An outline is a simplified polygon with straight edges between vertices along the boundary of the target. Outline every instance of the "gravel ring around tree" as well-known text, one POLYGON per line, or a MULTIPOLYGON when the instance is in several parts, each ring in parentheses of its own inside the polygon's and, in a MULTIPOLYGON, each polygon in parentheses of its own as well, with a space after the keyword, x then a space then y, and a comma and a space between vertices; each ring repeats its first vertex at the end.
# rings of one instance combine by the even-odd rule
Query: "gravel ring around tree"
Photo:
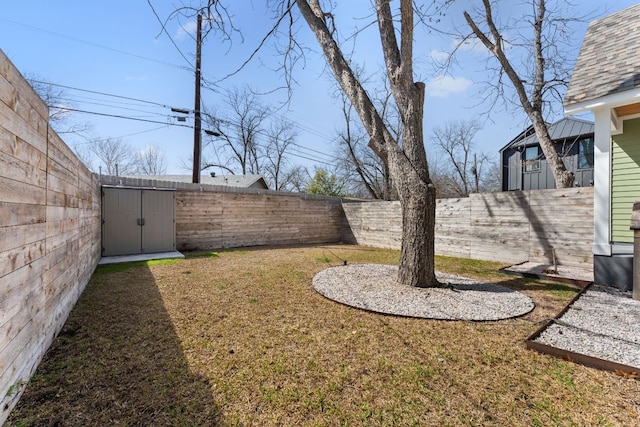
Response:
POLYGON ((439 288, 416 288, 399 284, 397 279, 398 266, 371 264, 354 264, 345 266, 332 267, 321 271, 315 275, 312 282, 314 289, 327 298, 346 305, 374 312, 410 317, 447 320, 490 321, 507 319, 524 315, 532 311, 535 305, 531 299, 523 293, 498 285, 457 276, 436 272, 436 277, 440 282, 450 286, 439 288))

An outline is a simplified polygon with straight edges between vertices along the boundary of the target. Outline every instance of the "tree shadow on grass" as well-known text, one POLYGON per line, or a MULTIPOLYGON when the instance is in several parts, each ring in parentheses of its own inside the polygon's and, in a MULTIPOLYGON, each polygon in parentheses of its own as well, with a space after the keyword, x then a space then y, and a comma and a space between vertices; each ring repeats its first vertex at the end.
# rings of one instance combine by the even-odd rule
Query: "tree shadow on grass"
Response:
POLYGON ((63 329, 48 351, 7 422, 7 426, 28 425, 82 426, 93 425, 196 425, 209 426, 222 424, 221 411, 214 399, 207 379, 190 371, 178 337, 149 268, 144 265, 122 271, 107 273, 96 272, 71 314, 63 329))

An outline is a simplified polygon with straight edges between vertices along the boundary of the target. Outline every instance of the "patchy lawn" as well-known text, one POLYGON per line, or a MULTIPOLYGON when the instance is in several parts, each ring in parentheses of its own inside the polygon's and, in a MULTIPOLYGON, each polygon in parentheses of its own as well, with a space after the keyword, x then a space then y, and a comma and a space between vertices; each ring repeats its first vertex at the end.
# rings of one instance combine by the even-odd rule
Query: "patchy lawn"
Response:
POLYGON ((261 249, 190 255, 186 260, 100 267, 38 369, 7 424, 11 426, 38 425, 80 426, 93 425, 251 425, 324 426, 371 425, 464 426, 637 425, 640 421, 640 382, 527 351, 523 341, 540 326, 541 321, 556 314, 576 293, 570 286, 515 278, 496 274, 500 264, 450 258, 437 258, 438 270, 494 281, 530 295, 538 307, 524 318, 484 323, 401 318, 360 311, 323 298, 312 289, 311 280, 316 272, 333 265, 362 262, 397 263, 398 252, 351 246, 261 249))

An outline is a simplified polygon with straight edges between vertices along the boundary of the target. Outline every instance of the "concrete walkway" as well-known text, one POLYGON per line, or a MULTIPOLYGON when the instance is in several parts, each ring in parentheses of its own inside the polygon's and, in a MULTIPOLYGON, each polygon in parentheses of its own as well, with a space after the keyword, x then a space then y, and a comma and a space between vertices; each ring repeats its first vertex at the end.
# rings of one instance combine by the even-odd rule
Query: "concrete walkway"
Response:
POLYGON ((172 252, 152 253, 142 254, 126 255, 118 256, 102 257, 99 262, 100 265, 107 264, 121 263, 141 261, 154 260, 161 259, 184 258, 183 254, 177 251, 172 252))

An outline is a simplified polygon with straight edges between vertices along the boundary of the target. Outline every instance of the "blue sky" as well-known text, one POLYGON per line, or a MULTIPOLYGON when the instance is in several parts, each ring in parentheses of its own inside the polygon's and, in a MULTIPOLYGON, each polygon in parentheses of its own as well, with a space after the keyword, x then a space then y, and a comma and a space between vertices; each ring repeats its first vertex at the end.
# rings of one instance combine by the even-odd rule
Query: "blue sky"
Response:
MULTIPOLYGON (((167 30, 175 45, 162 30, 146 0, 87 1, 83 0, 25 0, 20 2, 5 1, 0 12, 0 47, 23 74, 36 75, 53 83, 70 87, 65 90, 74 109, 130 117, 146 121, 130 120, 76 112, 71 120, 91 123, 91 136, 95 138, 122 138, 138 150, 153 144, 165 153, 169 173, 190 173, 181 166, 188 162, 193 149, 193 130, 173 124, 191 125, 192 121, 178 122, 170 107, 193 109, 194 78, 192 73, 195 42, 175 20, 168 23, 167 30), (98 93, 118 95, 123 98, 109 97, 98 93)), ((278 113, 298 124, 298 154, 292 161, 310 167, 325 167, 335 163, 333 139, 341 123, 339 102, 332 97, 334 87, 318 48, 308 29, 300 27, 299 38, 310 49, 304 66, 296 67, 296 82, 291 103, 278 113)), ((434 127, 447 121, 473 117, 487 109, 486 105, 477 105, 483 88, 480 82, 487 77, 481 65, 487 54, 473 49, 460 53, 459 66, 446 75, 434 70, 430 62, 443 52, 450 50, 453 42, 451 38, 418 30, 416 34, 416 75, 428 84, 425 108, 425 142, 429 152, 429 135, 434 127)), ((262 0, 245 1, 233 10, 236 25, 243 31, 244 40, 236 39, 231 45, 209 35, 203 47, 203 77, 215 90, 203 89, 203 104, 214 106, 225 89, 247 85, 261 91, 268 91, 282 85, 281 75, 275 71, 279 58, 273 49, 265 48, 250 65, 233 77, 219 81, 242 63, 261 38, 271 22, 265 14, 262 0)), ((499 149, 527 125, 523 113, 494 112, 476 139, 477 148, 497 158, 499 149)), ((368 70, 377 71, 382 61, 374 29, 367 29, 359 36, 356 57, 368 70)), ((340 6, 339 22, 349 25, 342 33, 347 34, 350 28, 368 22, 370 0, 358 0, 340 6)), ((620 10, 636 3, 628 0, 594 1, 576 1, 580 10, 595 18, 620 10)), ((443 29, 464 28, 460 10, 478 2, 460 2, 443 20, 443 29)), ((576 28, 572 37, 576 57, 587 26, 586 22, 576 28)), ((163 19, 172 11, 169 2, 151 0, 163 19)), ((286 94, 281 91, 268 96, 267 102, 276 106, 285 100, 286 94)), ((70 146, 86 143, 83 139, 70 136, 64 138, 70 146)), ((502 2, 508 6, 503 15, 514 13, 511 2, 502 2)), ((192 29, 192 22, 182 20, 187 32, 192 29)))

